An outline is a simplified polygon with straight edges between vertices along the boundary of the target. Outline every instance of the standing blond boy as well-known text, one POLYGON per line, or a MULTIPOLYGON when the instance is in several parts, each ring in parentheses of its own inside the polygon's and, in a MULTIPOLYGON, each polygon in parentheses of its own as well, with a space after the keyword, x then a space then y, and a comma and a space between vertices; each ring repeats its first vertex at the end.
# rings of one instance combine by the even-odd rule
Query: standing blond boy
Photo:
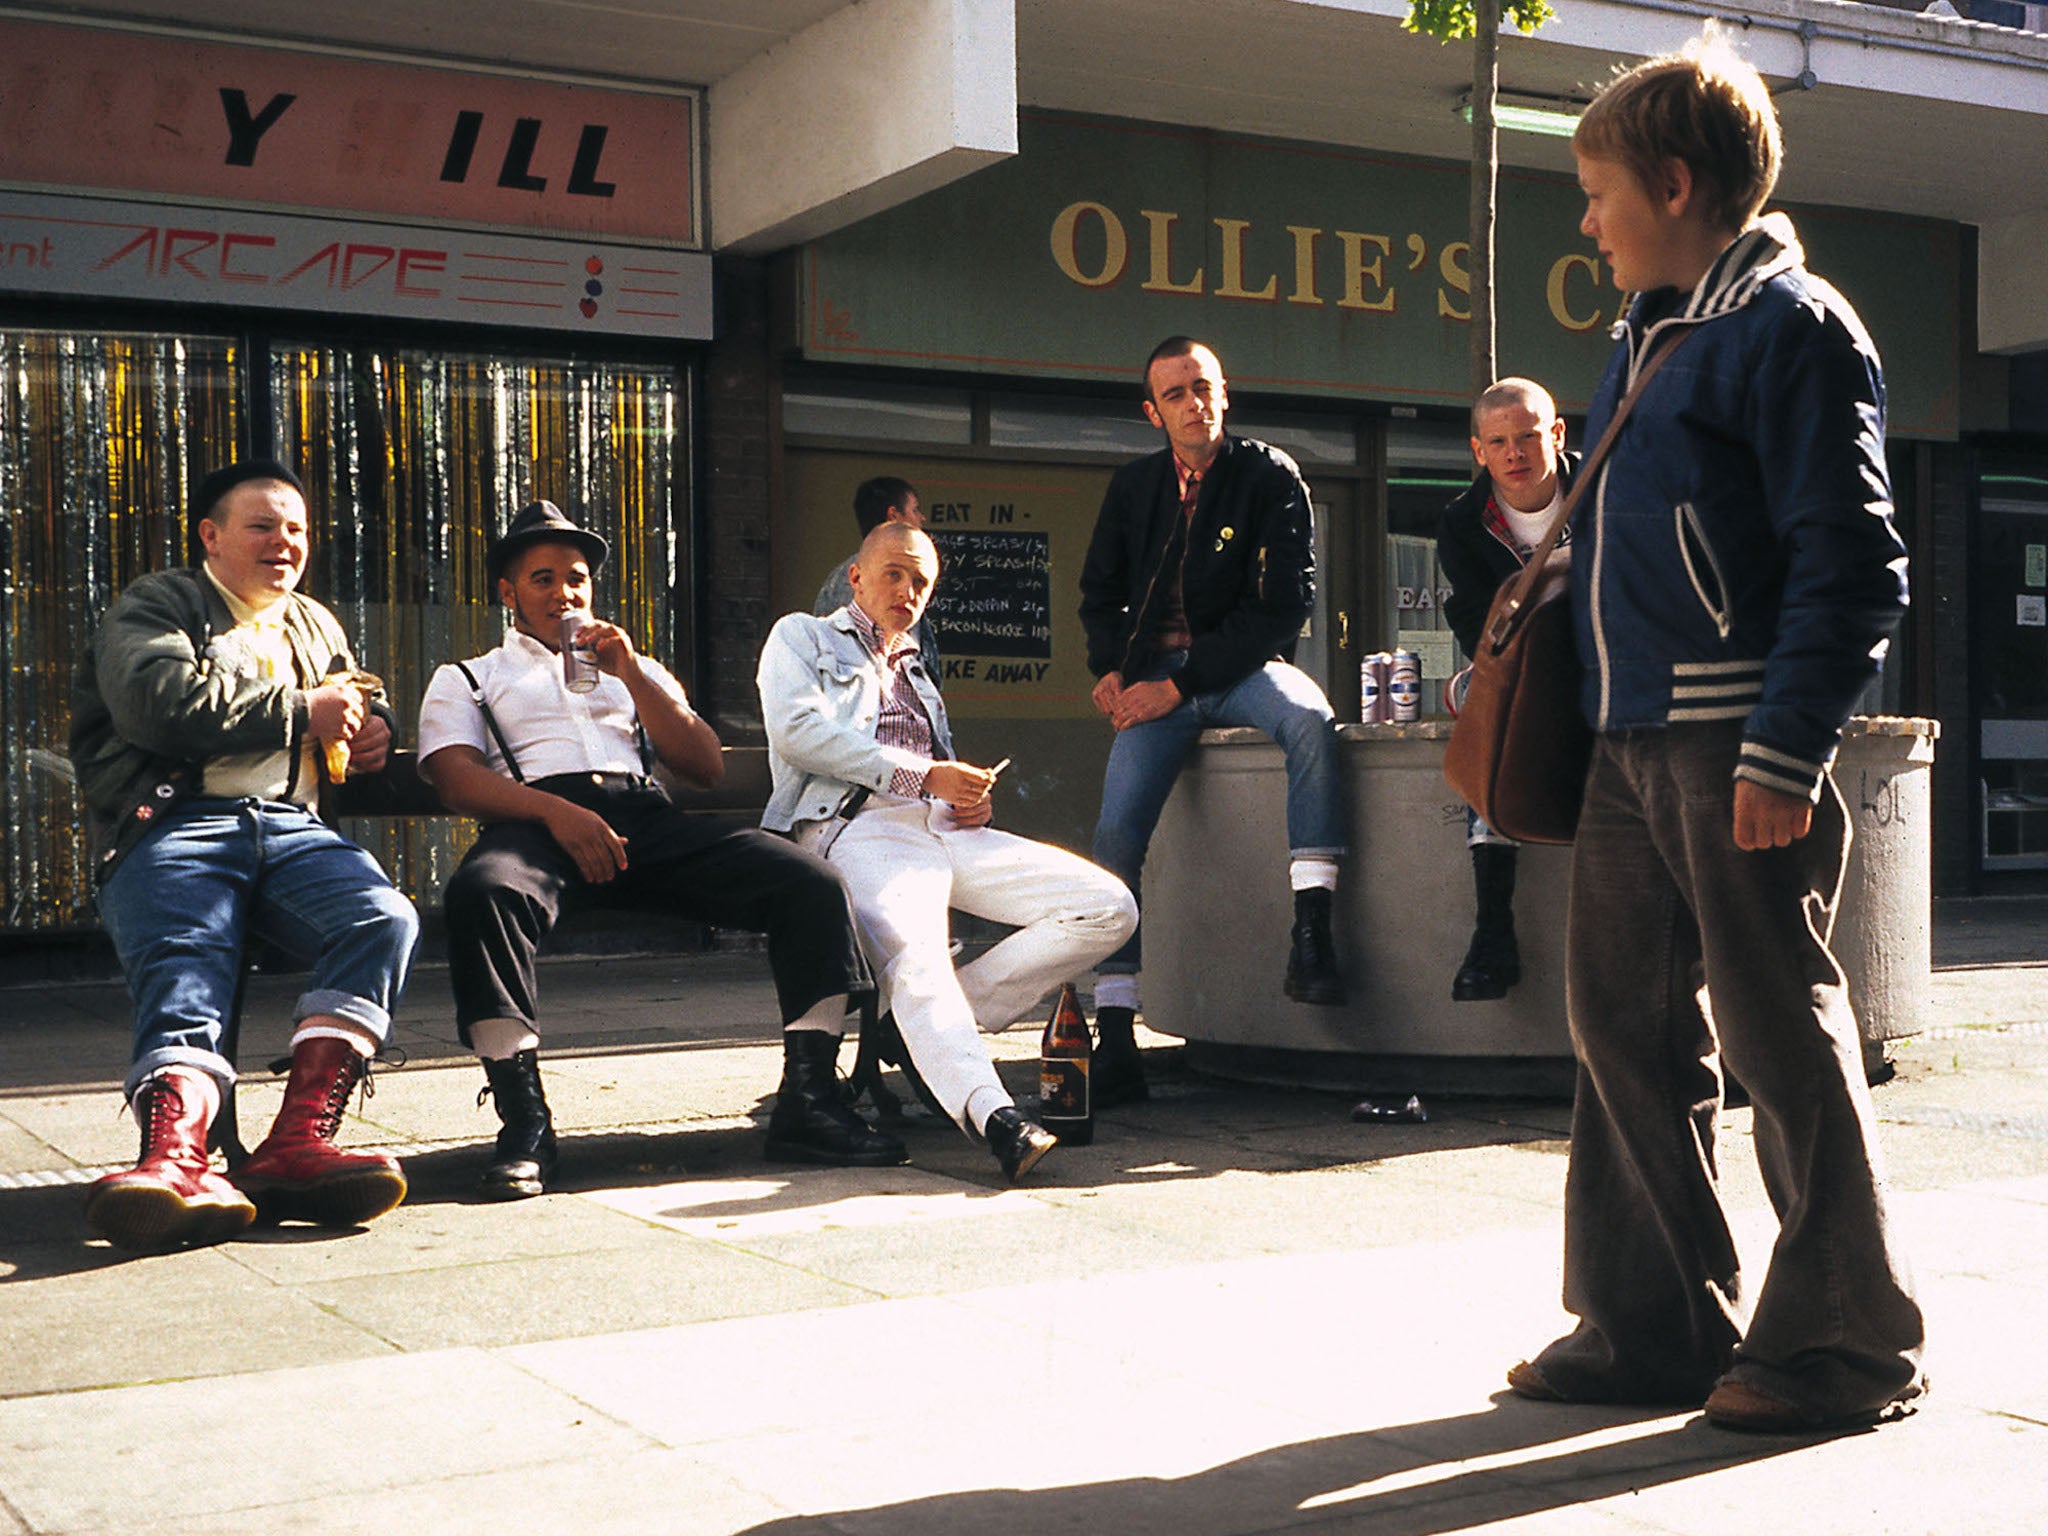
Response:
POLYGON ((1923 1319, 1889 1225, 1858 1029, 1828 940, 1851 834, 1830 770, 1844 723, 1878 667, 1905 604, 1905 553, 1894 529, 1883 445, 1884 391, 1877 353, 1847 301, 1808 271, 1789 219, 1759 213, 1779 172, 1778 122, 1764 83, 1712 33, 1680 55, 1651 60, 1615 80, 1586 111, 1573 141, 1588 209, 1581 225, 1634 303, 1587 420, 1596 441, 1649 355, 1683 337, 1683 352, 1646 387, 1574 526, 1573 599, 1586 675, 1583 707, 1598 736, 1575 849, 1568 937, 1571 1026, 1580 1066, 1566 1197, 1565 1301, 1580 1325, 1508 1375, 1522 1396, 1571 1401, 1696 1404, 1720 1427, 1772 1431, 1875 1422, 1902 1413, 1922 1392, 1923 1319), (1765 1283, 1751 1303, 1717 1185, 1714 1140, 1724 1062, 1752 1099, 1758 1158, 1781 1223, 1765 1283), (1703 973, 1712 1018, 1696 1002, 1703 973))

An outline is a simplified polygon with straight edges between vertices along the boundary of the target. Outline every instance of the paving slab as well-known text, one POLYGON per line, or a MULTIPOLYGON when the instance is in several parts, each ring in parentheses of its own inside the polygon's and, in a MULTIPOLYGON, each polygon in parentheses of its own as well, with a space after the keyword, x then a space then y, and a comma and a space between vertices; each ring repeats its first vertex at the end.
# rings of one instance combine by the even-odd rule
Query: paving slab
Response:
POLYGON ((205 1250, 143 1257, 119 1255, 103 1244, 84 1248, 76 1242, 21 1251, 0 1283, 0 1399, 118 1386, 169 1378, 224 1377, 269 1369, 282 1362, 311 1365, 389 1353, 388 1343, 291 1289, 279 1286, 239 1264, 232 1244, 205 1250))
POLYGON ((579 1456, 573 1461, 453 1476, 403 1486, 363 1488, 344 1500, 319 1498, 168 1521, 145 1519, 103 1528, 107 1536, 154 1536, 158 1533, 185 1533, 189 1536, 273 1536, 273 1532, 314 1536, 391 1536, 395 1532, 419 1532, 426 1536, 499 1536, 528 1531, 571 1532, 578 1536, 645 1536, 649 1533, 735 1532, 772 1526, 793 1536, 835 1536, 827 1526, 809 1521, 782 1524, 787 1512, 771 1500, 736 1486, 723 1473, 686 1453, 656 1449, 579 1456))
MULTIPOLYGON (((2047 967, 2010 958, 2028 919, 1987 908, 1970 953, 2002 963, 1937 973, 1935 1028, 1893 1050, 1898 1075, 1875 1094, 1898 1220, 1920 1273, 1935 1390, 1922 1414, 1870 1435, 1731 1437, 1692 1415, 1528 1404, 1503 1391, 1503 1368, 1557 1334, 1566 1106, 1443 1100, 1426 1126, 1352 1125, 1343 1096, 1233 1087, 1184 1074, 1168 1037, 1146 1033, 1155 1099, 1104 1116, 1095 1147, 1062 1150, 1013 1190, 981 1147, 929 1116, 907 1123, 908 1169, 773 1169, 761 1161, 760 1111, 781 1064, 766 968, 758 952, 549 963, 548 1079, 565 1131, 560 1187, 539 1201, 488 1203, 475 1190, 494 1125, 432 967, 417 977, 394 1031, 407 1053, 347 1131, 401 1152, 414 1187, 407 1205, 359 1233, 280 1229, 199 1253, 136 1259, 86 1241, 78 1212, 91 1170, 132 1158, 135 1133, 114 1092, 128 1024, 119 986, 7 990, 0 1021, 0 1532, 676 1531, 692 1536, 1097 1531, 1165 1536, 1486 1531, 1604 1536, 1725 1536, 1730 1530, 1916 1535, 2048 1530, 2048 1357, 2047 967), (335 1421, 369 1427, 367 1456, 308 1453, 335 1421)), ((1723 1176, 1751 1279, 1761 1278, 1774 1229, 1740 1108, 1723 1117, 1723 1176)), ((257 1080, 302 979, 257 977, 246 1121, 260 1121, 278 1088, 257 1080)), ((1035 1024, 990 1042, 1013 1092, 1033 1085, 1035 1024)))
POLYGON ((0 1492, 34 1530, 91 1530, 155 1520, 214 1518, 216 1529, 255 1527, 266 1507, 318 1498, 343 1504, 363 1489, 400 1487, 542 1462, 566 1463, 644 1446, 645 1438, 485 1353, 455 1351, 0 1402, 0 1441, 9 1451, 0 1469, 0 1492))
POLYGON ((2038 1536, 2048 1518, 2048 1426, 1989 1419, 1943 1400, 1938 1394, 1916 1417, 1875 1431, 1834 1437, 1761 1437, 1759 1444, 1780 1448, 1776 1455, 1762 1455, 1705 1476, 1630 1489, 1629 1512, 1657 1529, 1687 1536, 1724 1536, 1733 1529, 1759 1530, 1759 1512, 1771 1512, 1778 1529, 1810 1536, 1869 1536, 1870 1532, 1942 1536, 2038 1536))

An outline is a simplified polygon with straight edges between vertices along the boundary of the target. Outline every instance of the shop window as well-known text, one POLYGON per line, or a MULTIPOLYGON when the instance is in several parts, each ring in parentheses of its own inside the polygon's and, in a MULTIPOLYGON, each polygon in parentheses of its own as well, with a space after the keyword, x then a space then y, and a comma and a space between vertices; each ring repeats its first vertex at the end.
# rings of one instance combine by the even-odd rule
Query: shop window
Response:
MULTIPOLYGON (((685 617, 677 612, 688 465, 684 385, 674 369, 551 359, 280 345, 270 360, 275 439, 307 485, 319 533, 306 588, 336 610, 366 666, 384 676, 406 741, 412 741, 420 696, 437 664, 491 649, 503 639, 501 610, 483 572, 486 549, 514 509, 544 497, 611 541, 612 555, 596 574, 595 607, 622 624, 649 653, 675 665, 685 617)), ((453 828, 366 822, 350 828, 416 900, 433 901, 465 842, 453 828)))
POLYGON ((246 385, 239 348, 229 339, 208 336, 100 335, 29 331, 0 333, 0 579, 5 581, 6 622, 0 628, 0 788, 5 798, 5 824, 0 829, 0 922, 10 930, 61 930, 93 923, 90 863, 67 751, 73 672, 104 609, 133 578, 191 558, 185 489, 198 474, 233 457, 243 436, 246 385))
MULTIPOLYGON (((1316 467, 1355 467, 1358 462, 1358 427, 1351 416, 1312 415, 1305 413, 1278 413, 1232 409, 1228 419, 1229 430, 1239 435, 1261 440, 1284 450, 1308 471, 1316 467)), ((1155 448, 1160 438, 1153 428, 1155 448)))
POLYGON ((1031 449, 1068 453, 1094 453, 1132 457, 1156 451, 1164 443, 1160 430, 1147 422, 1135 394, 1123 403, 1045 395, 997 395, 991 400, 989 412, 989 441, 992 448, 1031 449))
POLYGON ((1443 509, 1470 486, 1475 468, 1466 423, 1401 420, 1389 422, 1387 450, 1387 579, 1381 647, 1413 650, 1420 659, 1424 714, 1442 712, 1445 685, 1467 659, 1459 651, 1442 611, 1448 587, 1436 554, 1436 532, 1443 509))
POLYGON ((2048 870, 2048 459, 2016 454, 1989 457, 1981 477, 1981 509, 1974 535, 1972 613, 1982 866, 1988 870, 2048 870))
POLYGON ((920 444, 969 445, 973 440, 973 410, 966 391, 908 386, 863 385, 842 387, 820 384, 787 386, 783 394, 783 428, 787 435, 920 444))

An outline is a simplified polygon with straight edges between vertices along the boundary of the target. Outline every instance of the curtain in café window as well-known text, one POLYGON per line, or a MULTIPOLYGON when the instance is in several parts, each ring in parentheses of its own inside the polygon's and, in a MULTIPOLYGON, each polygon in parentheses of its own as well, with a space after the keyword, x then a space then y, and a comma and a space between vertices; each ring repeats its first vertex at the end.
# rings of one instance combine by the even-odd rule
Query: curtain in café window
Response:
POLYGON ((185 491, 195 476, 233 456, 242 437, 245 385, 238 345, 220 337, 0 331, 0 583, 4 583, 5 619, 0 631, 0 782, 5 803, 0 835, 0 929, 56 931, 94 924, 90 871, 66 749, 73 669, 103 611, 131 579, 189 559, 185 491))

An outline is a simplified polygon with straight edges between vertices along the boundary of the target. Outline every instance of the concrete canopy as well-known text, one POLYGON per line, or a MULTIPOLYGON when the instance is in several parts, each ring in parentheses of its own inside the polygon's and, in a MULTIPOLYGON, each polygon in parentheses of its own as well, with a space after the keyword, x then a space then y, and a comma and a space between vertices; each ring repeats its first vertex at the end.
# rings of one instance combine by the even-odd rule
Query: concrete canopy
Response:
MULTIPOLYGON (((1467 157, 1470 135, 1453 110, 1469 74, 1468 52, 1400 31, 1407 0, 449 0, 399 8, 368 0, 100 0, 97 15, 308 44, 359 47, 506 67, 707 87, 711 239, 716 247, 761 250, 804 241, 917 195, 1015 150, 1015 107, 1024 104, 1453 159, 1467 157)), ((2012 352, 2048 344, 2048 301, 2026 303, 2048 194, 2048 37, 1844 0, 1752 0, 1732 22, 1743 48, 1779 89, 1788 145, 1787 199, 1923 215, 1985 227, 1980 276, 1985 347, 2012 352)), ((1503 38, 1500 78, 1505 91, 1581 97, 1614 67, 1683 42, 1715 8, 1688 0, 1569 0, 1537 36, 1503 38)), ((1573 163, 1563 142, 1503 134, 1504 163, 1569 172, 1573 163)))

